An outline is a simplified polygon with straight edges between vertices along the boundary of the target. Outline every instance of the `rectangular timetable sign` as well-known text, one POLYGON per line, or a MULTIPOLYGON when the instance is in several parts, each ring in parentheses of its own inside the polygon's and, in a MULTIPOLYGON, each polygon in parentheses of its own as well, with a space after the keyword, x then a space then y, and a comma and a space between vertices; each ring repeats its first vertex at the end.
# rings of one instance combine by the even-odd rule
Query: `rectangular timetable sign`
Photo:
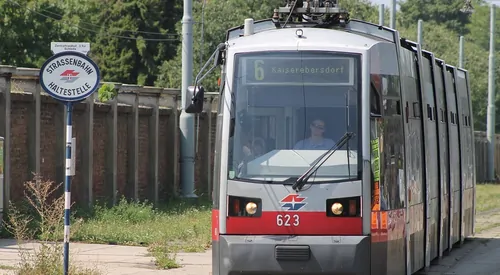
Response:
POLYGON ((323 85, 331 86, 348 85, 353 85, 354 81, 354 59, 347 57, 274 57, 264 56, 262 57, 243 57, 243 69, 242 67, 243 85, 323 85))

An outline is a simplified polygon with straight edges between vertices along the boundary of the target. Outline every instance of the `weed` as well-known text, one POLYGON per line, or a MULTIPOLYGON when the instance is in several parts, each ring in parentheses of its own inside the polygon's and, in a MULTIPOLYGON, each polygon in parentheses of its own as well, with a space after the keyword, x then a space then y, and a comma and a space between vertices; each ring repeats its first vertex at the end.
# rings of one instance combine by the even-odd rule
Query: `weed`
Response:
POLYGON ((176 262, 176 256, 178 248, 172 247, 165 243, 158 242, 151 244, 148 248, 148 250, 155 259, 155 263, 158 268, 163 269, 168 269, 177 268, 181 266, 176 262))
MULTIPOLYGON (((17 242, 19 255, 21 259, 16 271, 17 275, 54 275, 63 273, 63 245, 59 242, 62 238, 63 234, 64 200, 64 195, 57 196, 53 193, 60 188, 61 184, 54 186, 54 183, 50 181, 42 181, 40 177, 36 176, 33 181, 29 181, 24 184, 25 189, 24 193, 27 204, 20 207, 9 201, 8 216, 8 221, 4 222, 5 228, 13 235, 17 242), (40 240, 33 245, 32 249, 27 247, 28 242, 34 239, 40 240)), ((74 275, 90 275, 99 274, 99 272, 89 269, 80 268, 73 263, 70 263, 69 274, 74 275)))

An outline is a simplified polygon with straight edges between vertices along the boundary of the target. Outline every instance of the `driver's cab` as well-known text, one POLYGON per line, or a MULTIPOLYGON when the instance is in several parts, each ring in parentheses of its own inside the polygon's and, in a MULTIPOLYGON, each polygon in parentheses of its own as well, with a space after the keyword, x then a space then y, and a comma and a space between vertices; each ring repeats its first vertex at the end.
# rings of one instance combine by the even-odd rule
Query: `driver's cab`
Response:
MULTIPOLYGON (((282 182, 289 179, 299 177, 321 160, 320 168, 315 171, 313 181, 343 181, 359 178, 362 164, 361 160, 361 127, 360 118, 362 102, 361 69, 361 57, 360 53, 316 51, 309 50, 291 51, 273 51, 239 52, 234 54, 227 63, 225 69, 229 76, 222 89, 222 93, 225 102, 232 102, 224 107, 229 109, 230 118, 227 161, 229 179, 256 182, 282 182)), ((194 95, 192 104, 187 107, 185 112, 196 112, 201 110, 203 99, 203 88, 194 93, 194 88, 188 91, 194 95)))
MULTIPOLYGON (((251 180, 282 181, 291 177, 296 177, 302 174, 318 159, 329 150, 333 148, 346 132, 358 133, 358 100, 357 91, 351 87, 342 87, 320 86, 313 87, 301 86, 265 86, 237 85, 237 89, 233 95, 231 127, 229 150, 229 178, 237 178, 251 180)), ((348 143, 348 149, 345 145, 337 151, 318 171, 317 181, 321 180, 322 175, 331 179, 341 176, 343 178, 357 175, 357 160, 358 138, 354 137, 348 143), (332 169, 335 165, 339 169, 332 169)))

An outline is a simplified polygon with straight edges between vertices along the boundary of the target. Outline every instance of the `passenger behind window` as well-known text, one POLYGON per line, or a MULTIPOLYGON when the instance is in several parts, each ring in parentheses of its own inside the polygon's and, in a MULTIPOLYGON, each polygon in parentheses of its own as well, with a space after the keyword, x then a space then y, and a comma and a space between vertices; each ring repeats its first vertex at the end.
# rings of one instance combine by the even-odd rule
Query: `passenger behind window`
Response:
POLYGON ((325 124, 323 120, 319 119, 316 119, 310 124, 311 136, 308 138, 300 141, 296 143, 293 149, 296 150, 327 150, 333 147, 335 143, 332 139, 327 138, 323 137, 325 129, 325 124))
POLYGON ((254 137, 251 146, 249 142, 245 144, 242 149, 243 153, 243 158, 241 162, 237 165, 238 176, 240 176, 246 174, 246 164, 251 161, 262 155, 266 152, 265 148, 265 143, 263 139, 259 137, 254 137))
POLYGON ((251 146, 248 146, 248 144, 243 146, 243 151, 245 155, 245 160, 249 161, 258 157, 264 154, 266 148, 265 143, 263 139, 259 137, 254 137, 253 141, 251 146))
MULTIPOLYGON (((231 166, 232 170, 236 170, 240 167, 242 162, 245 161, 247 155, 247 149, 250 148, 250 136, 251 134, 249 130, 241 130, 239 137, 238 136, 240 146, 238 150, 235 146, 235 135, 230 136, 228 149, 229 151, 229 158, 228 162, 231 166)), ((234 133, 234 123, 232 123, 231 125, 232 129, 230 131, 234 133)))

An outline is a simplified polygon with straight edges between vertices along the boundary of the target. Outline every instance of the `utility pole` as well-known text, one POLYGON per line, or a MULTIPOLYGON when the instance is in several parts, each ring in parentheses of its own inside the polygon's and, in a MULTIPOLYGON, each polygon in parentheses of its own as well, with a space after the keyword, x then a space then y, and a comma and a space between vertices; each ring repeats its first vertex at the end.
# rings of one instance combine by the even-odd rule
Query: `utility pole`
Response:
POLYGON ((194 115, 186 113, 185 109, 191 101, 191 98, 187 98, 188 93, 187 92, 188 86, 192 84, 193 75, 193 28, 192 5, 192 0, 184 0, 182 24, 182 77, 181 90, 182 108, 179 121, 181 150, 180 165, 181 174, 180 178, 181 180, 182 196, 187 197, 198 197, 193 193, 194 189, 194 180, 195 142, 194 115))
POLYGON ((390 15, 390 27, 391 29, 395 29, 396 27, 396 0, 391 0, 390 15))
POLYGON ((422 49, 423 49, 423 20, 419 19, 418 22, 418 26, 417 30, 418 34, 417 39, 418 44, 420 44, 422 49))
POLYGON ((385 5, 384 4, 380 4, 379 7, 379 25, 382 26, 384 25, 385 7, 384 7, 385 5))
POLYGON ((460 36, 459 45, 459 67, 461 68, 465 68, 463 67, 464 51, 464 37, 462 36, 460 36))
POLYGON ((495 5, 491 2, 490 13, 490 42, 489 61, 488 84, 488 97, 487 120, 487 130, 488 152, 488 178, 491 182, 495 180, 494 162, 495 148, 495 73, 495 49, 494 51, 495 43, 495 5))

